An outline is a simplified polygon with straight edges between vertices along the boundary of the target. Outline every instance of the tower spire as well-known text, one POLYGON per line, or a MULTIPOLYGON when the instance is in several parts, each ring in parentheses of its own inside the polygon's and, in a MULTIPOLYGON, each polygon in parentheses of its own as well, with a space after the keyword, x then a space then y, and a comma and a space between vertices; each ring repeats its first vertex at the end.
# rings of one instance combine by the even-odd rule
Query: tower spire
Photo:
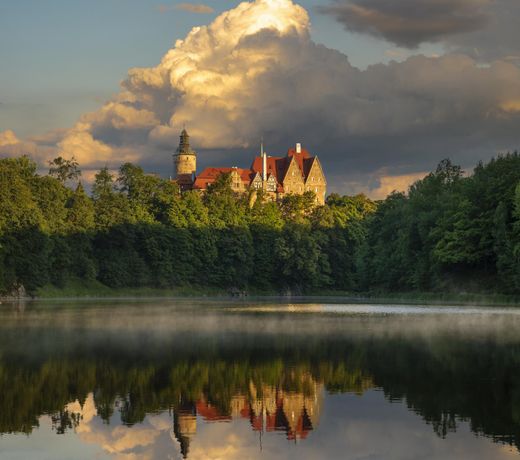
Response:
POLYGON ((185 127, 184 127, 180 135, 179 145, 173 157, 174 161, 174 176, 177 180, 182 191, 183 190, 190 189, 193 183, 196 170, 196 152, 190 148, 190 137, 185 127))

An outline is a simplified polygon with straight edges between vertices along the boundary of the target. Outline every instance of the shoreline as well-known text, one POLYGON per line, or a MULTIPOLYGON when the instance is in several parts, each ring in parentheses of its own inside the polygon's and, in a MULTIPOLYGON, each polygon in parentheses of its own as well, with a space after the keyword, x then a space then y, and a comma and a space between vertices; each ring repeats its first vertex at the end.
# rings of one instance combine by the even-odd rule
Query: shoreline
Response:
POLYGON ((18 297, 8 296, 0 296, 0 304, 35 302, 98 301, 115 301, 174 300, 213 301, 279 301, 291 303, 327 302, 334 303, 357 303, 362 304, 373 303, 377 304, 428 305, 494 306, 520 307, 520 297, 510 295, 493 293, 446 293, 424 292, 389 293, 356 293, 341 291, 319 291, 296 295, 265 291, 239 291, 239 294, 221 289, 185 286, 174 289, 143 288, 117 289, 96 286, 92 289, 87 286, 82 286, 76 289, 70 287, 63 289, 49 287, 42 289, 33 296, 18 297))

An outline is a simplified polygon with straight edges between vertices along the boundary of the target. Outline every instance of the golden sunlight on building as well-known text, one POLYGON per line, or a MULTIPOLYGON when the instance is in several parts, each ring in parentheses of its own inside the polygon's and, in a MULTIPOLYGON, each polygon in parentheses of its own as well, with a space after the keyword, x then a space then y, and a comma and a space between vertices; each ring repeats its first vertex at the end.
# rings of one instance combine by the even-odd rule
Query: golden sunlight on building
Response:
POLYGON ((289 148, 285 157, 268 156, 261 144, 260 155, 254 158, 250 168, 228 167, 207 167, 197 175, 196 168, 196 152, 191 149, 188 132, 184 128, 181 133, 179 146, 174 156, 174 179, 178 184, 181 191, 196 190, 203 192, 218 179, 221 174, 229 174, 233 191, 243 193, 250 190, 255 192, 262 191, 265 196, 273 200, 277 200, 288 194, 301 195, 306 192, 311 192, 315 194, 317 204, 324 204, 326 194, 327 182, 320 162, 317 156, 313 156, 298 142, 294 148, 289 148))

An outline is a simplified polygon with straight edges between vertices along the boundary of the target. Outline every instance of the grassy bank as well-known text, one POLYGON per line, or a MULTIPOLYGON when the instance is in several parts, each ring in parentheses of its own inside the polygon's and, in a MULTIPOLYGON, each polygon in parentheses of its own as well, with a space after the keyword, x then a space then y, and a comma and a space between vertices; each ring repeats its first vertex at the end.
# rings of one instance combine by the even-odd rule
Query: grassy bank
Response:
POLYGON ((146 287, 126 288, 111 288, 97 281, 84 281, 76 280, 67 282, 63 287, 57 287, 53 285, 47 285, 37 290, 34 297, 43 299, 58 298, 105 297, 105 298, 128 297, 198 297, 209 296, 214 297, 230 295, 226 290, 216 288, 206 287, 181 286, 174 288, 150 288, 146 287))
MULTIPOLYGON (((516 296, 495 293, 445 292, 426 292, 384 293, 380 292, 356 293, 346 291, 326 290, 320 290, 290 297, 296 300, 326 298, 333 302, 362 302, 385 303, 414 304, 430 304, 491 305, 520 306, 520 297, 516 296)), ((231 291, 221 288, 198 286, 182 286, 166 289, 141 287, 137 288, 111 288, 96 281, 75 280, 67 282, 65 286, 59 287, 48 285, 41 288, 35 293, 35 297, 43 299, 62 298, 94 298, 143 297, 231 297, 231 291)), ((281 297, 281 292, 249 289, 246 292, 249 297, 281 297)))
MULTIPOLYGON (((364 293, 333 290, 319 290, 296 294, 281 293, 274 290, 259 290, 250 288, 242 292, 250 298, 290 298, 292 302, 309 301, 324 301, 334 303, 350 302, 355 303, 444 305, 448 304, 459 305, 520 306, 520 297, 506 294, 479 292, 422 292, 418 291, 401 293, 369 292, 364 293)), ((147 287, 125 288, 111 288, 97 281, 88 281, 77 279, 68 281, 64 286, 46 285, 32 293, 32 297, 38 299, 107 298, 139 298, 198 297, 231 298, 233 293, 228 289, 214 287, 185 285, 172 288, 155 288, 147 287)), ((0 296, 0 300, 15 300, 0 296)), ((240 291, 233 294, 242 294, 240 291)))

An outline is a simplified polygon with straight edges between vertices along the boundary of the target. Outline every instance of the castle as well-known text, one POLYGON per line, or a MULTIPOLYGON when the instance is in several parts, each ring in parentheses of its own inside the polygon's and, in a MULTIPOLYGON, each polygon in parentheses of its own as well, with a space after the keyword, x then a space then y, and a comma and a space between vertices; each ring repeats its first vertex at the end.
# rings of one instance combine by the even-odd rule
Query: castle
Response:
POLYGON ((191 190, 205 191, 221 174, 230 174, 232 191, 242 193, 251 190, 262 190, 269 199, 277 200, 288 194, 301 194, 311 190, 315 195, 317 204, 324 205, 325 199, 327 182, 320 163, 317 156, 313 156, 297 142, 296 147, 289 149, 285 157, 268 156, 262 145, 260 155, 255 157, 250 168, 246 169, 235 167, 208 167, 199 174, 196 173, 196 152, 190 148, 189 136, 185 128, 181 133, 179 147, 173 156, 174 162, 174 178, 182 191, 191 190))

